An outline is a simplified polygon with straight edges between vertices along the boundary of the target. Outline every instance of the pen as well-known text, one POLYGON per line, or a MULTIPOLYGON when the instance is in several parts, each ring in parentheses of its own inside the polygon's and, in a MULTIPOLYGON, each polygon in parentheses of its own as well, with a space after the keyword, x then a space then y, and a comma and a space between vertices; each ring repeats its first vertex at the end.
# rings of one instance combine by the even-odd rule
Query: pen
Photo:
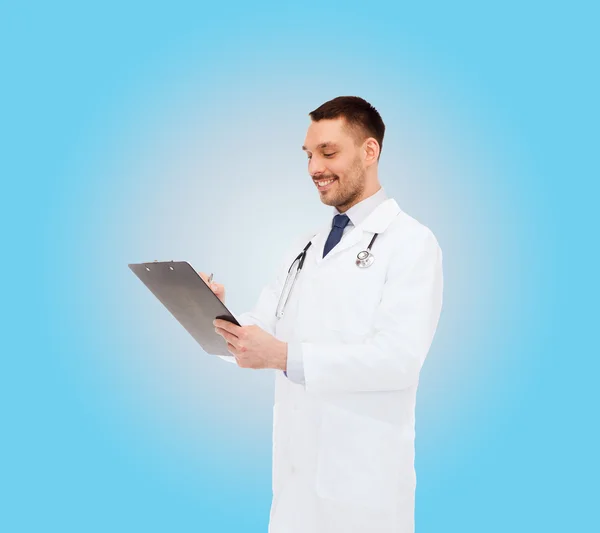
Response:
POLYGON ((212 281, 213 277, 213 273, 211 273, 208 279, 208 284, 209 286, 212 281))

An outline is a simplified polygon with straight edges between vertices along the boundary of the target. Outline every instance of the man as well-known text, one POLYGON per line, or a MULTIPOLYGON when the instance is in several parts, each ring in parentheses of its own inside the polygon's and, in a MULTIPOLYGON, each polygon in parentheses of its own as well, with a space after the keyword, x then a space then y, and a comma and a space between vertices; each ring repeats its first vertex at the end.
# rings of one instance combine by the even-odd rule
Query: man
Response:
MULTIPOLYGON (((293 242, 280 267, 277 279, 263 290, 253 310, 238 317, 241 327, 216 319, 214 330, 224 338, 232 356, 220 356, 245 368, 276 368, 273 438, 273 493, 269 533, 413 533, 416 477, 414 469, 414 412, 419 373, 434 336, 442 306, 442 252, 432 231, 401 210, 379 184, 378 167, 385 127, 377 109, 359 97, 337 97, 309 113, 311 120, 302 148, 308 156, 308 169, 323 203, 334 207, 334 215, 320 231, 307 233, 293 242), (280 319, 275 315, 290 263, 310 240, 303 265, 280 319), (370 266, 360 266, 356 255, 370 246, 374 261, 370 266)), ((212 290, 224 301, 225 288, 215 283, 212 290)))

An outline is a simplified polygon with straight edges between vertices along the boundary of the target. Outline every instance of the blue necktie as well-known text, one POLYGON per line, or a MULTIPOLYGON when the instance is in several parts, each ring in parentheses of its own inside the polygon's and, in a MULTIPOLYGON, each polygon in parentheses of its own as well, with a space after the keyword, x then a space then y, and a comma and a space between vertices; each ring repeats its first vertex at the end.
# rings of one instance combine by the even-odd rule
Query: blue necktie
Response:
MULTIPOLYGON (((350 220, 348 216, 344 214, 339 214, 334 216, 332 228, 325 244, 323 257, 325 257, 334 246, 340 242, 344 229, 350 220)), ((287 371, 284 371, 285 376, 287 377, 287 371)))
POLYGON ((324 257, 338 244, 341 239, 344 229, 350 221, 348 216, 344 214, 339 214, 334 216, 333 222, 333 226, 330 232, 324 247, 323 257, 324 257))

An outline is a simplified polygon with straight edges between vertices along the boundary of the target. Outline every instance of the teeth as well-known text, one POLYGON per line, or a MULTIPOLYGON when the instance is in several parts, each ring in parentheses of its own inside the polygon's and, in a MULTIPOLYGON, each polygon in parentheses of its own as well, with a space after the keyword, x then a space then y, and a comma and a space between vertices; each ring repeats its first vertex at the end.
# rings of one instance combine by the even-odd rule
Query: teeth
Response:
POLYGON ((322 187, 334 181, 334 179, 330 179, 332 180, 322 181, 317 181, 318 185, 322 187))

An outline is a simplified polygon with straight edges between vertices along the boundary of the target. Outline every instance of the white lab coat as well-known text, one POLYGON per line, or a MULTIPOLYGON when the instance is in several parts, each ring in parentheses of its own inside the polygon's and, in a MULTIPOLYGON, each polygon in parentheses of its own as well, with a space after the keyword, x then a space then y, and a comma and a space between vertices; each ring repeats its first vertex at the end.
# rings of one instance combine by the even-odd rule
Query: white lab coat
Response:
MULTIPOLYGON (((279 269, 277 280, 263 289, 254 309, 237 317, 242 325, 256 324, 287 343, 302 343, 305 385, 295 384, 279 370, 275 371, 272 480, 273 495, 268 533, 413 533, 416 478, 414 467, 415 403, 419 374, 437 327, 442 305, 442 253, 433 232, 400 209, 395 200, 390 198, 383 202, 360 224, 350 230, 324 259, 322 253, 330 228, 330 220, 314 237, 282 319, 275 319, 275 310, 289 266, 315 232, 301 236, 290 248, 279 269), (376 231, 379 235, 371 249, 376 261, 368 268, 358 268, 355 263, 358 252, 365 249, 376 231)), ((220 356, 232 362, 234 357, 220 356)))

